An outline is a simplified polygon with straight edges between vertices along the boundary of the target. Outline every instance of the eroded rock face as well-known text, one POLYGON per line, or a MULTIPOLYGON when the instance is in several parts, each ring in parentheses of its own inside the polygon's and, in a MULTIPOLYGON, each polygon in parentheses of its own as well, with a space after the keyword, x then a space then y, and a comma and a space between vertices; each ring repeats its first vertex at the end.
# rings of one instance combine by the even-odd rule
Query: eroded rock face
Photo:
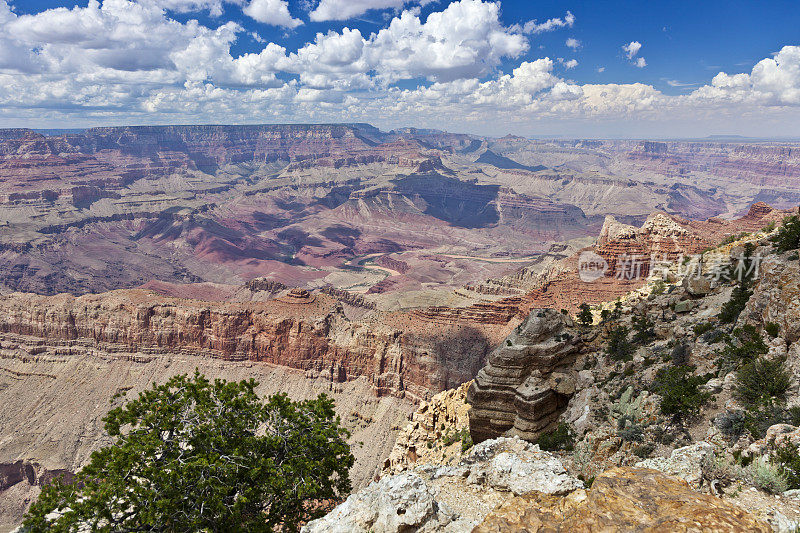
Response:
POLYGON ((570 367, 580 349, 581 341, 579 332, 568 325, 572 319, 552 309, 533 310, 527 320, 490 354, 487 365, 479 372, 468 392, 467 401, 471 406, 470 417, 470 431, 474 441, 478 442, 505 434, 516 435, 527 440, 534 440, 557 419, 566 407, 569 399, 575 391, 575 378, 570 367))
POLYGON ((685 482, 650 469, 634 468, 614 468, 597 477, 589 491, 578 490, 565 497, 533 493, 510 500, 491 513, 473 532, 477 533, 512 532, 631 532, 673 532, 677 531, 710 532, 746 531, 767 533, 772 531, 771 526, 740 508, 713 496, 697 493, 691 490, 685 482))

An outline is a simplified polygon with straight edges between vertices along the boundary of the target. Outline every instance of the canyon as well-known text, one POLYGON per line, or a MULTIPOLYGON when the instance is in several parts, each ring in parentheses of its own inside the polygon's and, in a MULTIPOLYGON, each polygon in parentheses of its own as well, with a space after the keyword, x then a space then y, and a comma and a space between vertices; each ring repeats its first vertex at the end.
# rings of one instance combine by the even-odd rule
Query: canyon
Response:
POLYGON ((261 395, 283 391, 300 400, 324 392, 335 398, 339 415, 352 434, 355 486, 360 489, 378 476, 409 414, 439 393, 461 386, 471 400, 487 403, 468 420, 477 442, 511 432, 530 440, 562 416, 577 389, 569 371, 586 343, 570 317, 584 303, 600 305, 641 289, 656 270, 719 245, 725 238, 779 223, 800 201, 800 148, 775 143, 741 143, 496 139, 428 130, 403 129, 385 132, 363 123, 310 125, 106 127, 56 135, 21 129, 0 131, 0 402, 6 407, 0 421, 0 515, 18 518, 51 472, 75 472, 104 441, 101 421, 117 392, 129 399, 152 384, 198 368, 208 376, 259 381, 261 395), (541 372, 527 384, 515 359, 541 357, 541 372), (587 281, 581 277, 587 253, 604 262, 600 276, 587 281), (621 257, 637 259, 636 276, 621 257))

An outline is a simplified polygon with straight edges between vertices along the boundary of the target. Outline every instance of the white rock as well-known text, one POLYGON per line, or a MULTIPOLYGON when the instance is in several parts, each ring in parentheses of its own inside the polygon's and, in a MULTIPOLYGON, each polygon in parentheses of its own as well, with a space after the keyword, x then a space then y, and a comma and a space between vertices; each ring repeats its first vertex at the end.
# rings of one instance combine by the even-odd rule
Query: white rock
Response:
POLYGON ((669 458, 660 457, 647 459, 636 463, 636 467, 655 469, 667 474, 679 477, 691 484, 699 484, 702 478, 702 463, 705 457, 713 453, 714 449, 713 445, 703 441, 687 446, 673 450, 669 458))
POLYGON ((437 501, 423 479, 417 473, 405 472, 394 476, 387 476, 352 495, 325 517, 312 521, 302 528, 302 533, 397 533, 409 531, 428 532, 440 530, 456 518, 455 514, 444 505, 437 501))

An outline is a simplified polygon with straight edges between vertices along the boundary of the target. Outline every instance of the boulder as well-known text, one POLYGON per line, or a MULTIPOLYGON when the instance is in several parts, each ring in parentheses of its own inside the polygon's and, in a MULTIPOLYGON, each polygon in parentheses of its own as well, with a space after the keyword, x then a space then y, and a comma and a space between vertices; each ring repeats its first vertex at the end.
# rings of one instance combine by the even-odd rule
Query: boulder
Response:
POLYGON ((674 309, 675 313, 685 313, 690 311, 695 307, 695 302, 688 300, 680 301, 675 303, 674 309))
POLYGON ((684 277, 682 285, 691 296, 700 297, 709 294, 711 290, 711 283, 709 279, 703 276, 692 275, 684 277))
POLYGON ((448 508, 437 500, 422 478, 414 473, 406 472, 393 476, 385 477, 354 494, 330 513, 322 518, 310 522, 301 529, 302 533, 398 533, 413 530, 421 533, 426 532, 439 531, 455 519, 454 513, 448 508))
POLYGON ((466 467, 467 483, 487 485, 495 489, 506 490, 518 495, 534 491, 551 494, 564 494, 583 487, 583 482, 567 474, 562 463, 556 456, 518 438, 502 438, 485 441, 475 446, 471 453, 464 460, 461 467, 466 467))
POLYGON ((694 444, 673 450, 669 458, 659 457, 646 459, 635 464, 637 468, 645 468, 657 470, 667 474, 675 476, 693 485, 699 485, 702 479, 702 464, 705 458, 714 453, 714 446, 706 442, 701 441, 694 444))
POLYGON ((511 499, 489 514, 472 533, 543 532, 666 532, 716 532, 743 531, 769 533, 773 530, 769 524, 734 505, 714 496, 694 492, 683 481, 654 470, 639 468, 614 468, 597 477, 589 491, 578 490, 565 497, 535 493, 511 499))

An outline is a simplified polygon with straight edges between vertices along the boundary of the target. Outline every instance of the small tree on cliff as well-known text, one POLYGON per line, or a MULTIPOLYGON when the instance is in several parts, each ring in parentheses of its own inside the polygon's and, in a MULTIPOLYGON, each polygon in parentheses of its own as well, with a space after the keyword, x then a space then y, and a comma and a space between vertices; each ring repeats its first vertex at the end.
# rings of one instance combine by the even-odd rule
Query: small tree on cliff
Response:
POLYGON ((586 303, 582 303, 579 307, 580 311, 576 317, 579 324, 586 326, 592 325, 594 320, 592 312, 590 306, 586 303))
POLYGON ((106 430, 115 443, 92 454, 90 461, 70 484, 53 483, 44 489, 24 520, 30 531, 138 531, 192 532, 199 531, 296 531, 301 523, 325 513, 331 502, 350 491, 349 469, 355 461, 345 440, 348 434, 335 415, 333 401, 323 395, 314 400, 293 403, 282 393, 262 402, 255 393, 256 381, 227 382, 223 380, 211 382, 197 372, 192 377, 183 374, 140 394, 138 399, 111 410, 104 420, 106 430))

